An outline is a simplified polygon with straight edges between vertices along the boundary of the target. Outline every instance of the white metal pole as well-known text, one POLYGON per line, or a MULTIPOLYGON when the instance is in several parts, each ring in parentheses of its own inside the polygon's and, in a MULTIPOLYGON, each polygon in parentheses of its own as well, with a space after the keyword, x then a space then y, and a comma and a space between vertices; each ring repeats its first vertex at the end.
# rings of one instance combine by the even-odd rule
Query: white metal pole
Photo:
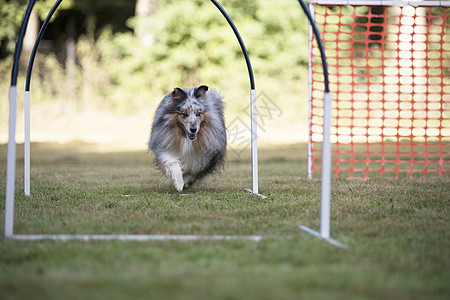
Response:
POLYGON ((25 90, 24 99, 24 112, 25 128, 24 151, 24 192, 26 196, 30 196, 30 92, 25 90))
POLYGON ((257 142, 257 118, 256 95, 256 90, 251 88, 251 139, 252 161, 252 185, 253 193, 258 194, 258 163, 257 142))
POLYGON ((322 154, 322 168, 321 191, 321 218, 320 233, 323 239, 330 239, 330 204, 331 182, 331 147, 330 136, 331 122, 332 100, 330 93, 325 93, 324 97, 324 101, 323 126, 323 131, 322 154))
MULTIPOLYGON (((309 75, 308 86, 309 90, 308 93, 309 97, 308 98, 308 132, 309 130, 308 139, 308 149, 307 153, 308 157, 308 178, 311 179, 313 175, 312 170, 312 140, 311 142, 312 136, 311 124, 312 120, 312 55, 313 43, 312 45, 313 37, 313 30, 311 25, 309 22, 309 36, 308 40, 309 46, 309 54, 308 65, 309 75)), ((314 5, 310 2, 309 8, 312 15, 314 15, 314 5)))
POLYGON ((16 139, 15 141, 16 127, 17 95, 17 86, 10 86, 9 93, 9 133, 7 151, 7 164, 6 177, 5 218, 5 237, 13 237, 14 217, 14 207, 15 185, 16 154, 16 139))

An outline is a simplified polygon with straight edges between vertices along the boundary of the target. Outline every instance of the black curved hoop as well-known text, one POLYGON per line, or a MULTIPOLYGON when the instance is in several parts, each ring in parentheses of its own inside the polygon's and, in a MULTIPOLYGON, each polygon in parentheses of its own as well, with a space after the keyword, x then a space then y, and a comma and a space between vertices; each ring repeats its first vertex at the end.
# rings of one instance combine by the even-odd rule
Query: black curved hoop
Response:
POLYGON ((22 23, 20 28, 19 35, 15 50, 14 55, 13 65, 11 73, 11 86, 16 86, 17 84, 18 68, 20 56, 22 48, 23 41, 31 13, 36 0, 30 0, 30 1, 25 12, 22 23))
POLYGON ((255 85, 253 72, 250 60, 246 48, 242 39, 236 27, 231 19, 222 6, 215 0, 211 0, 213 3, 219 10, 226 19, 233 31, 241 47, 242 52, 245 58, 247 66, 250 82, 251 89, 253 90, 255 89, 255 85))
POLYGON ((303 0, 298 0, 308 18, 309 21, 313 29, 314 34, 316 38, 321 55, 322 64, 324 77, 325 90, 326 94, 330 92, 328 70, 326 57, 324 49, 322 40, 313 18, 306 4, 303 0))
MULTIPOLYGON (((29 91, 30 89, 31 78, 33 66, 38 47, 41 40, 47 27, 48 23, 60 4, 64 0, 57 0, 47 16, 41 28, 37 38, 32 52, 30 58, 28 66, 27 74, 25 91, 29 91)), ((250 60, 246 48, 242 39, 236 27, 231 19, 222 6, 215 0, 211 0, 213 3, 219 10, 225 18, 232 29, 237 38, 239 43, 246 62, 249 75, 251 89, 254 90, 255 88, 254 77, 252 68, 250 60)))
POLYGON ((40 29, 39 33, 34 45, 30 58, 28 66, 27 75, 26 80, 25 91, 30 91, 31 76, 34 62, 38 47, 48 25, 50 20, 60 4, 63 0, 57 0, 49 12, 43 24, 40 29))

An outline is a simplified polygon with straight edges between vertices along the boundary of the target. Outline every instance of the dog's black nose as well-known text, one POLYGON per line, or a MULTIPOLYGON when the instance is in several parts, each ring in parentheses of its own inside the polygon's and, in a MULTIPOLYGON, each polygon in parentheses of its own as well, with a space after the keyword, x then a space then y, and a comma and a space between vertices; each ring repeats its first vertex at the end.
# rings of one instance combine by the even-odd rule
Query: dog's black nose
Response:
POLYGON ((196 127, 191 127, 190 129, 191 133, 195 133, 197 129, 196 127))

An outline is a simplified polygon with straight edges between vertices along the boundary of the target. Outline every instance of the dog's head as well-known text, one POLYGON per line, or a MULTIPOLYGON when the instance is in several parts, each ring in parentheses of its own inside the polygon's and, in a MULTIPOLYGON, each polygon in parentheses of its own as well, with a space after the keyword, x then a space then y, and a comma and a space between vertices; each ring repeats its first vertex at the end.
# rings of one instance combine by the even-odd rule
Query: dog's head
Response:
POLYGON ((204 102, 207 101, 206 93, 208 90, 208 86, 202 85, 194 89, 184 90, 176 87, 171 94, 171 98, 174 115, 174 119, 184 130, 188 139, 192 141, 196 140, 201 125, 205 118, 207 104, 204 102))

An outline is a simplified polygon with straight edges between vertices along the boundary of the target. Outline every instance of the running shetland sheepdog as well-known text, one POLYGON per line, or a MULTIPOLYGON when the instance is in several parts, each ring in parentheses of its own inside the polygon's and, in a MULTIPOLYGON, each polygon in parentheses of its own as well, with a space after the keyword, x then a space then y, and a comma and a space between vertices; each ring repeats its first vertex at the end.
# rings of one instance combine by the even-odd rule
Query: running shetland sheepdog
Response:
POLYGON ((196 181, 219 170, 223 165, 227 141, 223 110, 224 106, 222 102, 223 97, 216 90, 208 90, 208 86, 202 85, 192 89, 184 89, 176 88, 162 100, 155 113, 150 139, 148 145, 150 150, 155 154, 157 166, 172 180, 177 191, 180 191, 190 186, 196 181))

